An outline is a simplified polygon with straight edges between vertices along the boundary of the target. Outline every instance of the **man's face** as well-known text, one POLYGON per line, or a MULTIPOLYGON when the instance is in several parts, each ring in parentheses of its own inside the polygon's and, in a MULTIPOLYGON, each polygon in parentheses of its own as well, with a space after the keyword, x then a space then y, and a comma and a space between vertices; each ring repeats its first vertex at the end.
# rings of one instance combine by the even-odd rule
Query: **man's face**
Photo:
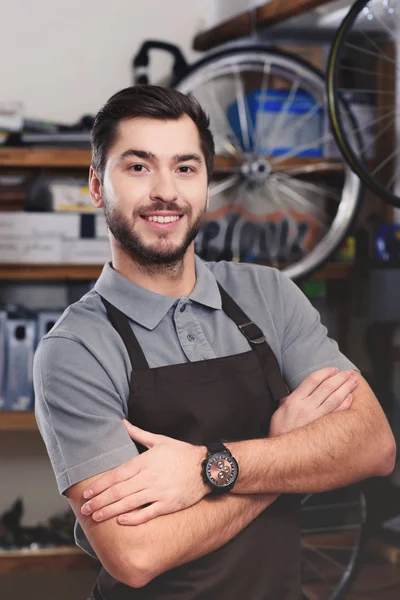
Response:
POLYGON ((166 121, 144 118, 130 119, 120 123, 118 139, 109 152, 104 176, 103 199, 107 223, 114 237, 133 260, 145 266, 174 264, 181 261, 197 233, 207 205, 208 195, 207 172, 197 127, 189 117, 185 116, 176 121, 170 120, 166 121))

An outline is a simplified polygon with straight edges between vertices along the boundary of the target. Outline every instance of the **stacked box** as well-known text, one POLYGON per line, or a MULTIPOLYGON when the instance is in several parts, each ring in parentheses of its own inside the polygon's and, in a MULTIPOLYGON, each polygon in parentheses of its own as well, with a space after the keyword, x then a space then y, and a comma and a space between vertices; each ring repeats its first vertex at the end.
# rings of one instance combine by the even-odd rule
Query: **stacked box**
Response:
POLYGON ((16 410, 31 410, 33 407, 33 360, 35 344, 35 321, 31 319, 8 319, 6 325, 6 380, 4 409, 13 411, 16 410))

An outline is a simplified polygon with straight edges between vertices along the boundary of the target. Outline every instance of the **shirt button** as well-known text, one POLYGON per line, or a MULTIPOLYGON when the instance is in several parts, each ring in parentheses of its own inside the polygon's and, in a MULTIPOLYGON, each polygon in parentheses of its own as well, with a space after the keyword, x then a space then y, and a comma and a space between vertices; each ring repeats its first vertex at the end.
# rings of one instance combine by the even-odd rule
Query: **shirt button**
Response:
POLYGON ((180 312, 183 313, 186 309, 186 304, 183 304, 180 309, 180 312))
POLYGON ((195 336, 191 334, 189 334, 188 333, 187 338, 189 342, 193 342, 195 340, 195 336))

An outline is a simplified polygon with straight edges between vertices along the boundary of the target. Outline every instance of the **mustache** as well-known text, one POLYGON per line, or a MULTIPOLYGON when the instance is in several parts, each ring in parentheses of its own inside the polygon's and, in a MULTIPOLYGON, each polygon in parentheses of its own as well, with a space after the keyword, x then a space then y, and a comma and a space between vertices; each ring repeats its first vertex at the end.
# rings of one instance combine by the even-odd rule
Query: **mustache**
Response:
POLYGON ((177 212, 185 215, 191 213, 191 209, 187 206, 181 207, 174 201, 168 203, 163 201, 154 201, 149 207, 149 205, 138 207, 134 210, 133 216, 146 215, 150 213, 160 211, 164 211, 177 212))

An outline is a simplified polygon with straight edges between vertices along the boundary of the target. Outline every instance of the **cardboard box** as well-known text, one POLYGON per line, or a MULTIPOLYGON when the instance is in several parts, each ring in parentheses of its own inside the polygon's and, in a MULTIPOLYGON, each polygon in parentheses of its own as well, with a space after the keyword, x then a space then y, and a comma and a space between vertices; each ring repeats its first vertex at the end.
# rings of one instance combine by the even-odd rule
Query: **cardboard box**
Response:
POLYGON ((62 237, 25 237, 27 238, 16 237, 0 236, 0 262, 4 264, 59 264, 62 260, 62 237))
POLYGON ((0 311, 0 410, 3 410, 5 406, 5 379, 6 357, 6 347, 5 343, 6 339, 6 331, 7 315, 5 311, 0 311))
POLYGON ((108 238, 108 229, 105 217, 103 211, 102 213, 96 214, 95 217, 95 238, 99 239, 104 238, 108 238))
POLYGON ((104 239, 86 239, 64 240, 62 242, 62 263, 74 265, 78 264, 91 265, 101 265, 111 260, 111 256, 110 243, 107 237, 104 239))
POLYGON ((5 236, 10 237, 56 237, 54 236, 75 238, 80 236, 80 231, 81 227, 80 220, 80 215, 72 213, 64 214, 45 212, 34 213, 28 212, 6 212, 0 211, 0 240, 5 236))

